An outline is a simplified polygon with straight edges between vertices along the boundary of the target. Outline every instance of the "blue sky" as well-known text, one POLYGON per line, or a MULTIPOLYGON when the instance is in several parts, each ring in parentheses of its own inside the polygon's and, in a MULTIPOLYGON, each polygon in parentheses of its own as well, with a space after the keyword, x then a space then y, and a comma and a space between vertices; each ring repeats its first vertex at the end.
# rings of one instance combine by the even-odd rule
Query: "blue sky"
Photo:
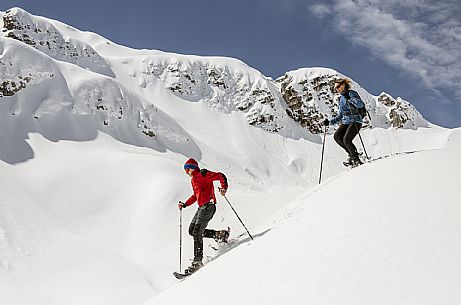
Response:
POLYGON ((237 58, 267 75, 276 78, 288 71, 304 67, 329 67, 351 77, 371 93, 377 95, 384 91, 395 97, 399 96, 409 101, 431 122, 446 127, 461 127, 461 38, 461 3, 457 0, 398 0, 333 0, 321 1, 311 0, 146 0, 118 1, 86 0, 72 1, 62 0, 20 1, 1 0, 0 11, 17 6, 34 14, 56 19, 80 29, 97 33, 117 43, 134 48, 154 49, 185 54, 227 56, 237 58))

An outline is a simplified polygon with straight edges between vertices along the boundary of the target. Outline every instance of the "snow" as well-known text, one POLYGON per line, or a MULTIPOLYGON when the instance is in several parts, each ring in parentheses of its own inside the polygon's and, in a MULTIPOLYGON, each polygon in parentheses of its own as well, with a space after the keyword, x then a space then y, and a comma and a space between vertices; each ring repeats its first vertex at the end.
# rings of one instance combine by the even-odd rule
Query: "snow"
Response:
MULTIPOLYGON (((334 141, 331 129, 326 137, 322 184, 318 185, 323 135, 311 134, 286 116, 279 115, 284 129, 278 133, 249 125, 247 113, 238 111, 229 97, 233 89, 202 83, 192 97, 175 93, 164 86, 176 76, 164 74, 164 79, 148 73, 153 66, 164 63, 171 68, 181 67, 183 73, 195 73, 209 67, 219 69, 223 81, 254 89, 267 89, 274 97, 275 110, 284 111, 276 85, 257 71, 235 59, 189 56, 150 50, 134 50, 116 45, 93 33, 82 32, 58 22, 29 15, 31 22, 52 25, 65 40, 72 36, 77 46, 88 45, 98 53, 96 65, 90 59, 83 68, 77 62, 42 52, 13 39, 0 37, 1 61, 0 72, 5 82, 29 75, 32 79, 11 96, 1 96, 0 108, 0 304, 17 305, 41 304, 118 305, 193 304, 456 304, 461 301, 461 277, 460 172, 461 129, 446 129, 422 122, 414 128, 370 128, 361 132, 368 154, 377 160, 352 170, 342 167, 345 154, 334 141), (217 212, 208 227, 218 229, 231 227, 232 244, 218 246, 212 239, 205 242, 205 268, 180 283, 171 274, 179 269, 179 213, 176 204, 191 195, 190 179, 182 170, 183 163, 190 157, 196 158, 202 167, 225 173, 231 187, 226 195, 256 240, 252 241, 223 197, 218 196, 217 212), (107 65, 103 72, 98 70, 100 57, 107 65)), ((195 206, 183 210, 183 267, 188 264, 193 252, 192 239, 185 231, 195 211, 195 206)), ((295 77, 331 75, 337 71, 321 68, 296 70, 295 77)), ((256 110, 268 111, 260 101, 255 100, 256 110)))
POLYGON ((334 75, 339 75, 339 77, 346 77, 335 70, 329 68, 319 67, 313 67, 311 68, 301 68, 294 71, 287 72, 289 73, 289 74, 298 79, 302 79, 307 77, 312 78, 325 76, 334 75))
POLYGON ((426 151, 377 161, 332 178, 298 198, 269 224, 259 226, 255 235, 262 232, 262 236, 252 242, 248 242, 210 264, 189 279, 170 288, 146 304, 216 304, 216 299, 221 304, 452 304, 459 302, 461 295, 459 288, 461 277, 460 261, 461 257, 460 190, 454 182, 461 178, 461 167, 458 161, 459 149, 439 151, 426 151), (202 287, 207 281, 212 283, 210 287, 202 287), (400 173, 396 178, 388 173, 400 173))
MULTIPOLYGON (((253 140, 253 158, 237 150, 247 145, 223 146, 225 142, 248 143, 241 134, 223 133, 221 141, 205 132, 199 142, 205 147, 216 141, 214 148, 203 149, 204 163, 209 169, 225 171, 231 186, 228 197, 256 239, 253 243, 243 236, 240 245, 223 255, 210 248, 215 242, 208 242, 205 250, 206 260, 214 260, 193 277, 179 284, 170 273, 178 268, 178 213, 175 202, 190 195, 189 179, 182 172, 183 157, 170 152, 163 153, 121 143, 101 132, 93 141, 66 141, 52 142, 33 132, 27 142, 34 150, 34 159, 17 165, 1 164, 1 194, 1 284, 8 292, 2 294, 2 303, 23 305, 31 301, 18 291, 25 288, 28 295, 33 295, 34 304, 47 304, 51 301, 66 304, 206 304, 220 300, 220 304, 298 304, 312 299, 312 304, 397 303, 403 299, 409 304, 438 304, 458 300, 460 248, 459 223, 461 195, 456 182, 459 178, 460 131, 435 129, 387 132, 383 130, 373 130, 379 138, 379 131, 386 135, 382 142, 384 154, 414 147, 425 151, 391 157, 348 171, 338 170, 338 163, 345 157, 337 149, 331 137, 327 137, 325 179, 320 186, 315 186, 318 166, 307 167, 310 158, 319 159, 320 144, 285 140, 292 155, 298 154, 296 175, 289 175, 279 162, 294 158, 280 153, 281 137, 258 132, 253 140), (213 289, 203 289, 203 281, 213 281, 213 289), (305 149, 314 155, 300 153, 305 149)), ((225 202, 219 197, 218 213, 209 227, 221 228, 230 224, 234 237, 245 232, 225 202)), ((192 255, 192 240, 184 233, 183 266, 192 255)), ((196 208, 184 209, 184 227, 191 218, 196 208)), ((250 128, 244 134, 251 135, 250 128)))

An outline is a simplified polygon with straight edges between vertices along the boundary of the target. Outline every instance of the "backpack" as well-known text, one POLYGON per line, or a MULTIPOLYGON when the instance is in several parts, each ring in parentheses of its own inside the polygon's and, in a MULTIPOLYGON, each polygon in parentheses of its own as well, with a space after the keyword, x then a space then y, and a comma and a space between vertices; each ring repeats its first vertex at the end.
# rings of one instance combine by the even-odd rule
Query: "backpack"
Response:
POLYGON ((359 98, 361 97, 351 97, 350 94, 351 91, 348 91, 346 95, 345 94, 346 100, 351 110, 351 114, 355 115, 356 114, 360 115, 362 119, 366 117, 367 115, 367 110, 366 110, 364 102, 359 98))
POLYGON ((365 107, 364 106, 359 108, 358 109, 355 105, 354 106, 351 102, 352 108, 356 108, 352 111, 355 113, 358 113, 362 118, 362 119, 366 117, 367 115, 367 111, 365 107))

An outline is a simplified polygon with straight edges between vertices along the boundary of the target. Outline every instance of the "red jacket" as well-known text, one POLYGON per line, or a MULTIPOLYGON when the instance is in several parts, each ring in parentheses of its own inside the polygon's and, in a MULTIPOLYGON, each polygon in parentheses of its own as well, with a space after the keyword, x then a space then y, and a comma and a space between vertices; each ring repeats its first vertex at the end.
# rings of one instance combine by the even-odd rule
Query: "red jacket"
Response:
POLYGON ((207 203, 212 201, 216 204, 216 198, 214 192, 214 188, 213 181, 220 181, 221 187, 222 188, 227 190, 228 186, 227 179, 225 175, 219 172, 214 172, 204 169, 200 170, 196 170, 193 172, 191 182, 194 194, 184 203, 189 206, 197 201, 199 206, 203 206, 207 203))

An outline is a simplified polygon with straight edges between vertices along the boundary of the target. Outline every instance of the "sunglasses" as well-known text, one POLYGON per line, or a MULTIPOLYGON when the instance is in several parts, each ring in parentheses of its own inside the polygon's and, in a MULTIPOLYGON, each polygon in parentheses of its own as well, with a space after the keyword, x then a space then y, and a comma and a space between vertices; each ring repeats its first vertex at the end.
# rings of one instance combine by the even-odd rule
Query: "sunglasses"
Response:
POLYGON ((338 84, 333 87, 337 90, 342 86, 342 85, 343 84, 338 84))
POLYGON ((184 169, 186 174, 189 174, 190 173, 192 169, 190 168, 186 168, 184 169))

